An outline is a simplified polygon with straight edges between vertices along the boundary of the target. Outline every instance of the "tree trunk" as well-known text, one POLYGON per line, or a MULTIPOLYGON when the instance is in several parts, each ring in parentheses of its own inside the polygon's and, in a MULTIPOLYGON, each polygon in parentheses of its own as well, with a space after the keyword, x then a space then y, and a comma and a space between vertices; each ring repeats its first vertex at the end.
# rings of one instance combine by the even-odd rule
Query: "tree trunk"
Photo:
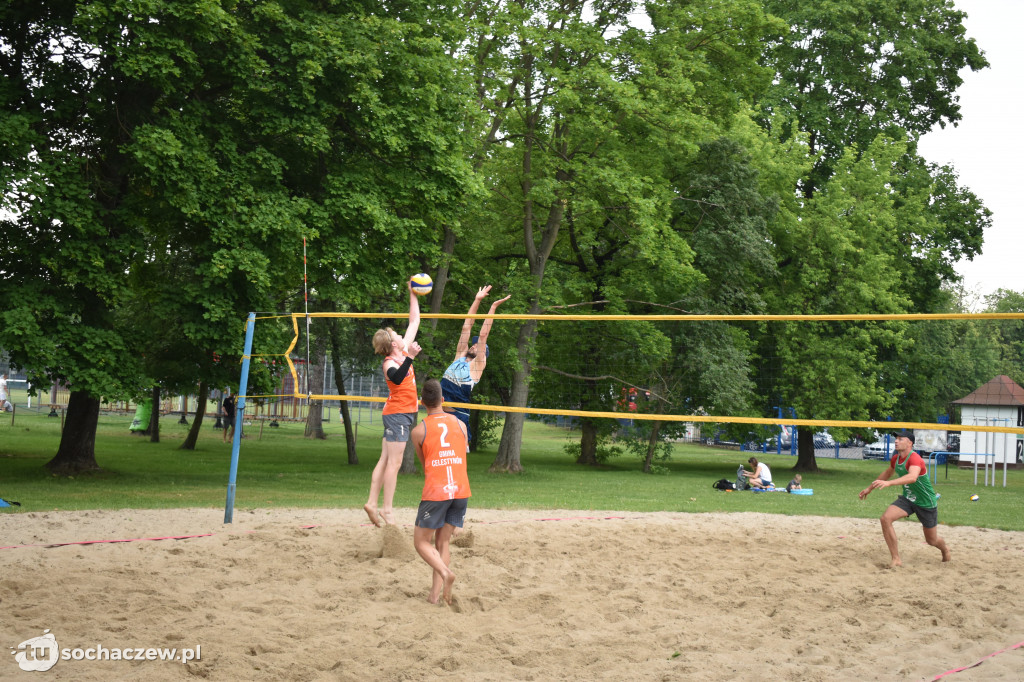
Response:
MULTIPOLYGON (((314 338, 312 357, 306 369, 307 373, 308 390, 311 395, 324 395, 323 371, 326 360, 326 339, 323 334, 319 334, 314 338)), ((323 401, 318 399, 310 399, 304 435, 306 438, 321 439, 328 438, 323 429, 323 401)))
POLYGON ((656 451, 658 443, 660 431, 662 427, 663 422, 655 420, 652 424, 652 430, 648 442, 647 451, 643 468, 643 473, 650 473, 654 455, 656 451))
POLYGON ((205 381, 201 381, 199 385, 199 393, 197 397, 197 405, 195 418, 183 443, 178 449, 183 450, 195 450, 196 445, 205 414, 209 390, 208 385, 205 381))
POLYGON ((598 462, 596 454, 597 438, 597 427, 595 421, 589 418, 581 418, 581 438, 580 442, 581 446, 580 454, 575 463, 592 466, 596 466, 598 462))
POLYGON ((158 443, 160 439, 159 423, 160 417, 160 402, 161 390, 159 385, 155 385, 152 390, 152 408, 150 418, 149 434, 151 443, 158 443))
MULTIPOLYGON (((429 312, 434 315, 440 312, 443 294, 448 278, 449 267, 456 243, 456 234, 449 226, 445 226, 444 240, 440 262, 435 272, 433 289, 431 295, 429 312)), ((430 327, 432 331, 436 330, 438 319, 433 317, 430 322, 430 327)))
MULTIPOLYGON (((337 319, 328 317, 328 322, 331 351, 331 359, 336 385, 339 395, 345 395, 346 393, 340 359, 341 353, 339 334, 337 327, 337 319)), ((356 447, 356 441, 348 401, 341 401, 340 410, 345 429, 348 464, 353 465, 359 463, 356 447)))
MULTIPOLYGON (((532 56, 528 56, 525 68, 524 91, 528 93, 524 99, 525 109, 533 111, 527 120, 523 147, 521 188, 524 199, 522 221, 523 241, 532 279, 533 293, 529 309, 531 315, 539 314, 546 264, 556 242, 568 202, 563 198, 557 198, 550 207, 541 233, 541 241, 538 246, 535 235, 535 226, 539 221, 531 195, 533 186, 532 154, 536 132, 541 113, 539 109, 534 109, 532 97, 532 56)), ((527 408, 533 348, 538 328, 538 320, 528 320, 520 329, 516 347, 520 366, 514 373, 509 407, 527 408)), ((525 416, 522 412, 507 412, 497 455, 490 468, 490 472, 522 472, 520 454, 525 416)), ((568 130, 562 126, 557 137, 547 142, 564 158, 568 158, 566 138, 568 130)), ((568 184, 573 178, 567 171, 557 170, 554 178, 561 184, 568 184)))
POLYGON ((69 397, 67 414, 57 453, 45 466, 52 474, 67 476, 89 471, 96 471, 100 470, 95 458, 95 438, 98 419, 100 400, 84 392, 72 391, 69 397))
POLYGON ((797 461, 792 470, 796 472, 814 473, 819 471, 816 461, 813 437, 814 433, 811 429, 803 427, 797 427, 797 461))
MULTIPOLYGON (((522 471, 520 456, 523 426, 525 422, 525 413, 509 411, 506 415, 497 454, 488 471, 493 472, 518 473, 522 471)), ((537 320, 529 320, 521 327, 517 343, 517 348, 520 365, 513 375, 509 406, 523 407, 527 406, 529 376, 531 365, 529 359, 537 328, 537 320)))
POLYGON ((471 453, 476 452, 479 446, 481 411, 479 410, 471 410, 469 418, 470 435, 469 446, 469 450, 471 453))

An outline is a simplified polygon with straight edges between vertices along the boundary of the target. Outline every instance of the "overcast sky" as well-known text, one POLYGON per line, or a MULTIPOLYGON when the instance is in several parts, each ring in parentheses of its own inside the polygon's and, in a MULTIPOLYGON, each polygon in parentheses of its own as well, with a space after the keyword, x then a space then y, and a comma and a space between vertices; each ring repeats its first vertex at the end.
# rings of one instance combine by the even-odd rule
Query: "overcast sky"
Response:
POLYGON ((983 296, 1001 288, 1024 293, 1024 130, 1024 39, 1020 30, 1024 23, 1024 0, 955 0, 955 5, 968 14, 965 23, 968 35, 976 40, 992 66, 979 72, 963 71, 964 83, 959 90, 962 119, 958 126, 933 131, 922 138, 918 152, 929 161, 952 165, 958 172, 961 184, 971 189, 993 213, 992 226, 985 234, 983 252, 972 261, 959 264, 956 270, 965 277, 965 286, 983 296))

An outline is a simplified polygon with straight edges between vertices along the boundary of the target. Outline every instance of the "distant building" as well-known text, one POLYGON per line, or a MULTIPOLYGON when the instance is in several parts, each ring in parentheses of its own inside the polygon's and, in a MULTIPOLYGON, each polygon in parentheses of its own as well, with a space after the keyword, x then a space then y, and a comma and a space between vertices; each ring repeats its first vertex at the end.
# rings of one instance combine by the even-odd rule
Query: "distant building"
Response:
MULTIPOLYGON (((1012 427, 1024 427, 1024 389, 1006 375, 999 375, 966 396, 952 402, 961 406, 961 424, 1012 427)), ((1024 437, 1015 434, 962 431, 960 445, 960 461, 973 463, 975 458, 969 453, 994 454, 996 463, 1020 464, 1024 459, 1024 437)))

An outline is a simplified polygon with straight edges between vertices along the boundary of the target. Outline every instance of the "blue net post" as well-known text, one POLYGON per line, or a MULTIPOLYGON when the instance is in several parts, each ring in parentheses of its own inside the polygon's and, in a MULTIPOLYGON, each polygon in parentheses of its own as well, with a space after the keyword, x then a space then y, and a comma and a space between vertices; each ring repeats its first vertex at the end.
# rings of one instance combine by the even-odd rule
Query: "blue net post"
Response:
POLYGON ((246 325, 246 332, 242 363, 241 375, 235 417, 235 427, 233 435, 232 450, 224 520, 225 524, 232 523, 238 463, 246 394, 255 322, 255 313, 251 312, 248 317, 246 325))

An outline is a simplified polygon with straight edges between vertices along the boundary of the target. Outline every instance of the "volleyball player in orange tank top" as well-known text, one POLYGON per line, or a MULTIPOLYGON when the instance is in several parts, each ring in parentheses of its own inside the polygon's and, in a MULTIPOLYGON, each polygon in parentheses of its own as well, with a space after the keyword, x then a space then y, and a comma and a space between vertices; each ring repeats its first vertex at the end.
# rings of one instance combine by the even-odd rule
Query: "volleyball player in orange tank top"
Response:
POLYGON ((382 368, 389 391, 389 396, 382 411, 384 427, 381 456, 372 473, 368 500, 363 509, 375 526, 395 523, 393 515, 393 500, 406 443, 415 424, 418 408, 415 375, 412 368, 412 361, 421 350, 415 339, 420 321, 420 313, 418 299, 409 282, 408 286, 410 301, 409 325, 403 338, 390 328, 377 330, 372 339, 375 353, 385 356, 382 368), (383 490, 383 505, 378 514, 378 498, 383 490))
POLYGON ((446 603, 451 604, 455 575, 450 568, 450 540, 456 528, 463 526, 470 490, 466 468, 467 440, 465 425, 457 418, 442 409, 442 389, 439 381, 431 379, 424 384, 422 401, 427 410, 427 418, 413 429, 411 438, 425 475, 425 482, 414 531, 414 545, 418 553, 433 570, 429 602, 435 604, 442 595, 446 603))

